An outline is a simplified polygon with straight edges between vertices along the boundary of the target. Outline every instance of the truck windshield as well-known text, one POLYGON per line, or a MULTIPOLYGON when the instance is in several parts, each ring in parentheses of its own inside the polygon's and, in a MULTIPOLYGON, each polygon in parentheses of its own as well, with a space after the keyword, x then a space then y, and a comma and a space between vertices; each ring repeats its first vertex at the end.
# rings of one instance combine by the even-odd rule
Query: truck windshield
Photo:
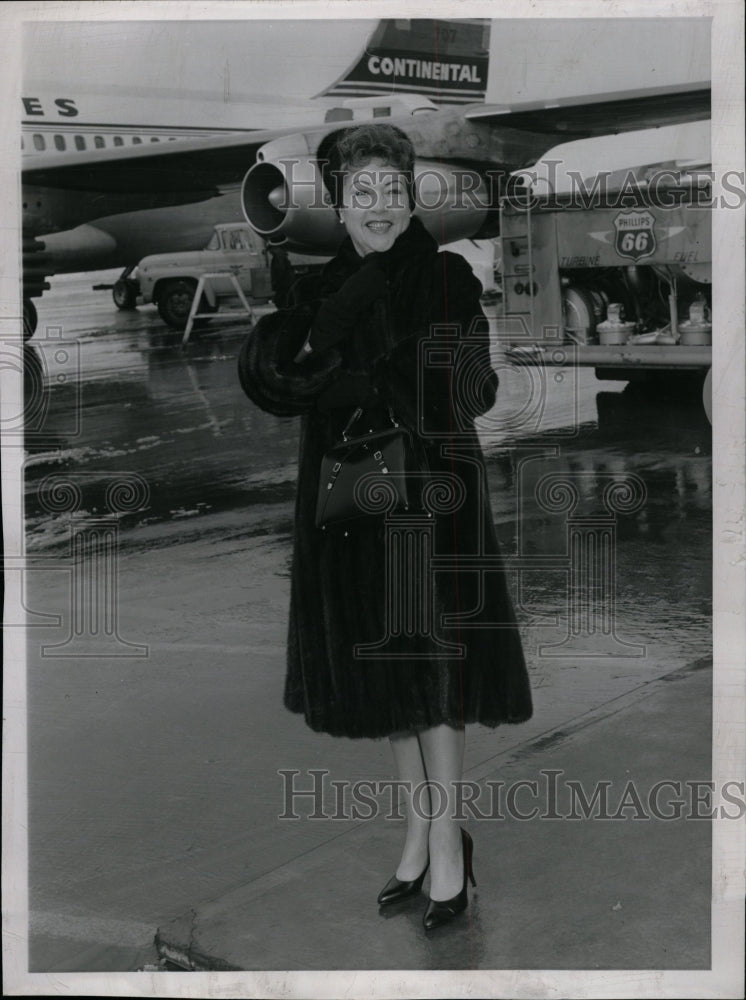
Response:
POLYGON ((223 233, 223 241, 226 249, 235 250, 247 250, 251 249, 248 234, 245 230, 230 230, 223 233))

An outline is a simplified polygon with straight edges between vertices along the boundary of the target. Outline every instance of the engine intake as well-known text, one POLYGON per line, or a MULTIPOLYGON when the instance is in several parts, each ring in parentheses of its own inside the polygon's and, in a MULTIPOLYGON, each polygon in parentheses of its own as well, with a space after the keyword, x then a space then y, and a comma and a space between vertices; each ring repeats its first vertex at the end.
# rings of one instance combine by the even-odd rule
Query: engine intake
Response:
MULTIPOLYGON (((266 146, 257 162, 245 176, 241 191, 241 205, 247 221, 259 235, 274 242, 285 241, 292 249, 329 253, 335 252, 345 235, 327 195, 314 157, 307 154, 270 157, 266 146)), ((484 226, 494 200, 484 176, 472 167, 446 165, 433 161, 418 161, 415 166, 416 214, 434 238, 441 244, 477 236, 484 226)))

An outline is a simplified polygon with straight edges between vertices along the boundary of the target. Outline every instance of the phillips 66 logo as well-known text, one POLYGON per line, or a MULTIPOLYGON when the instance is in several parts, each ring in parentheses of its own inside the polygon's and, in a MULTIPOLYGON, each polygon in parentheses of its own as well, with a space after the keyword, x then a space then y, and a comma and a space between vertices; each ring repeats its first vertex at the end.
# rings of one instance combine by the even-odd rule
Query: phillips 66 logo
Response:
POLYGON ((654 253, 656 249, 656 241, 654 227, 656 218, 648 211, 630 211, 619 213, 614 220, 615 234, 615 250, 618 255, 637 261, 654 253))

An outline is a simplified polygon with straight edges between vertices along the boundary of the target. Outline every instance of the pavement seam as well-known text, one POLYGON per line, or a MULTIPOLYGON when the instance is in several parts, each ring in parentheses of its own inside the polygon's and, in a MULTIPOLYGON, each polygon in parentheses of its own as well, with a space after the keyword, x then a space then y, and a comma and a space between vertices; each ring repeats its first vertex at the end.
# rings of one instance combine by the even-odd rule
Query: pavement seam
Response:
MULTIPOLYGON (((596 711, 584 714, 578 718, 572 732, 576 733, 613 717, 651 694, 661 694, 673 681, 691 679, 710 661, 704 658, 638 686, 626 695, 614 698, 596 711)), ((235 896, 243 911, 261 896, 275 888, 277 875, 282 879, 282 868, 288 868, 300 858, 305 858, 306 862, 315 855, 314 862, 328 859, 331 842, 327 841, 305 852, 285 865, 277 867, 274 880, 267 875, 241 886, 220 898, 217 914, 231 909, 231 896, 235 896)), ((213 945, 217 954, 225 943, 222 939, 225 928, 218 919, 217 929, 214 925, 216 913, 208 907, 200 922, 208 925, 212 932, 202 944, 202 951, 192 952, 193 943, 190 938, 187 955, 191 968, 206 971, 226 969, 225 959, 208 955, 210 949, 213 945)), ((177 942, 185 940, 185 921, 181 919, 159 929, 156 939, 162 957, 184 955, 184 946, 177 942)), ((546 745, 546 740, 549 733, 545 733, 530 742, 537 751, 546 745)), ((334 836, 333 841, 354 831, 348 828, 334 836)), ((370 826, 365 822, 361 822, 353 829, 361 829, 370 826)), ((196 929, 193 922, 189 930, 192 935, 196 929)), ((564 732, 563 727, 556 727, 560 732, 564 732)))
MULTIPOLYGON (((546 748, 548 740, 557 735, 568 738, 623 711, 674 681, 687 678, 712 662, 707 658, 702 658, 639 685, 625 694, 619 695, 594 709, 535 737, 524 745, 506 750, 468 769, 465 773, 472 780, 480 779, 495 769, 495 762, 506 759, 508 764, 522 760, 546 748)), ((321 860, 336 841, 368 827, 365 820, 348 826, 333 837, 297 855, 292 859, 252 880, 202 903, 203 907, 219 899, 224 903, 231 895, 239 894, 243 903, 250 899, 254 899, 288 881, 287 869, 300 859, 313 860, 315 854, 321 860)), ((192 919, 186 952, 165 940, 163 931, 159 928, 156 934, 156 942, 161 956, 173 961, 177 955, 187 956, 180 961, 188 961, 192 969, 213 970, 227 967, 221 960, 192 952, 192 944, 196 926, 192 919)), ((179 921, 175 921, 167 926, 176 927, 179 921)))
POLYGON ((619 695, 572 719, 566 721, 537 735, 524 743, 519 743, 500 752, 466 769, 463 775, 471 780, 480 780, 494 769, 496 762, 509 763, 526 759, 536 752, 545 750, 548 745, 554 745, 579 733, 589 726, 605 720, 654 693, 657 689, 673 681, 684 678, 706 666, 712 667, 712 660, 706 657, 697 660, 650 680, 644 681, 631 690, 619 695))

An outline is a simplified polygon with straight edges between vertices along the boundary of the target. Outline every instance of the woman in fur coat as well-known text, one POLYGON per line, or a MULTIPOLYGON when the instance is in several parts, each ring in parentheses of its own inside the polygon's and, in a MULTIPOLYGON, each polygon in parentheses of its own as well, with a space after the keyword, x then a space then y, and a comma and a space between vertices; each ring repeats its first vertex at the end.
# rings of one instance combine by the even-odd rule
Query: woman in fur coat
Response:
POLYGON ((323 140, 317 156, 324 182, 347 236, 336 256, 324 268, 319 300, 262 317, 241 349, 239 373, 244 390, 259 407, 280 416, 301 415, 301 427, 284 704, 303 715, 312 729, 338 736, 389 738, 402 783, 407 813, 407 832, 399 867, 377 898, 382 907, 417 894, 430 867, 430 897, 424 917, 426 930, 447 922, 466 908, 473 844, 456 822, 456 795, 463 768, 464 724, 478 722, 490 727, 527 720, 532 710, 527 672, 492 520, 483 459, 473 420, 496 402, 497 377, 490 365, 487 323, 479 305, 480 286, 463 257, 443 252, 414 215, 414 151, 405 133, 387 124, 366 124, 337 131, 323 140), (393 521, 369 515, 319 529, 314 523, 322 457, 337 442, 356 408, 363 412, 351 432, 390 427, 390 412, 413 436, 413 482, 423 485, 418 539, 403 564, 390 532, 393 521), (439 564, 429 565, 425 551, 439 564))

